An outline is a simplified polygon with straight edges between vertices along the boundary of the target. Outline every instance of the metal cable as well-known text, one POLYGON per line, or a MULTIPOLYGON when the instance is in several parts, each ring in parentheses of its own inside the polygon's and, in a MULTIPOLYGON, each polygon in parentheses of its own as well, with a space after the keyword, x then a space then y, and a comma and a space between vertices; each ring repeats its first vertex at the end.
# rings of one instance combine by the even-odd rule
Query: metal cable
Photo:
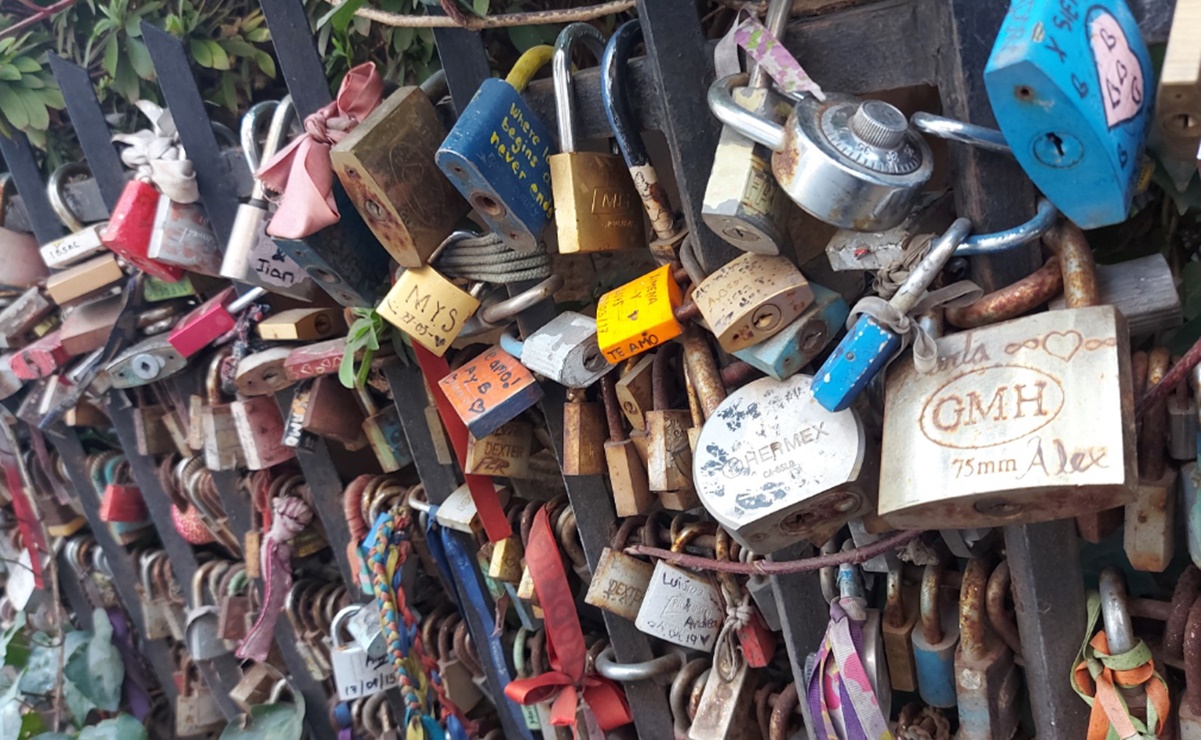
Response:
POLYGON ((551 274, 550 256, 544 243, 540 242, 536 251, 532 253, 518 253, 508 247, 500 236, 489 233, 448 242, 433 262, 433 266, 446 277, 464 279, 469 281, 502 284, 544 279, 551 274))

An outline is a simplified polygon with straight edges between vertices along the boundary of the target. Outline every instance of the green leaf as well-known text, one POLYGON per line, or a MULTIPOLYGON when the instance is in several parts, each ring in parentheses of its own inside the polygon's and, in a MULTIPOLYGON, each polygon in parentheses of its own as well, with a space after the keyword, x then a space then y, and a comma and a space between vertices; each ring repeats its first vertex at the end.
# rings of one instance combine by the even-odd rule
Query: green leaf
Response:
POLYGON ((257 51, 253 56, 254 61, 261 71, 270 78, 274 79, 276 76, 276 68, 274 59, 269 53, 262 51, 257 51))
POLYGON ((64 663, 68 662, 74 654, 86 645, 91 633, 84 631, 71 631, 62 635, 62 646, 52 644, 53 639, 41 633, 34 636, 30 655, 18 684, 23 694, 48 695, 53 689, 58 671, 59 653, 65 650, 64 663))
POLYGON ((99 708, 105 711, 117 711, 121 696, 121 685, 124 679, 124 665, 117 649, 112 643, 112 626, 105 611, 97 609, 93 614, 94 632, 85 649, 76 653, 65 666, 64 675, 89 699, 99 708))
POLYGON ((65 108, 65 102, 61 90, 56 86, 52 87, 47 87, 40 90, 36 91, 36 97, 41 100, 46 107, 58 110, 65 108))
POLYGON ((252 57, 260 51, 240 37, 232 37, 230 38, 217 40, 217 43, 227 52, 231 55, 241 57, 252 57))
POLYGON ((126 48, 129 61, 138 77, 145 80, 152 80, 156 77, 152 60, 145 44, 141 39, 131 39, 127 41, 126 48))
POLYGON ((28 90, 35 90, 44 88, 46 84, 39 76, 30 74, 22 76, 19 81, 20 86, 28 90))
POLYGON ((110 77, 115 77, 117 73, 120 60, 120 51, 118 39, 114 36, 110 36, 105 45, 103 65, 105 70, 110 77))
POLYGON ((144 726, 132 716, 127 714, 120 714, 115 717, 83 729, 78 736, 78 740, 147 740, 147 732, 144 726))
POLYGON ((25 105, 15 90, 6 84, 0 84, 0 111, 12 126, 22 130, 29 127, 29 117, 25 105))
POLYGON ((236 115, 238 106, 238 98, 236 88, 234 75, 228 74, 222 76, 221 89, 222 105, 236 115))
POLYGON ((26 714, 22 717, 19 737, 23 740, 34 737, 34 735, 43 736, 49 728, 45 720, 41 714, 35 712, 31 712, 26 714))
POLYGON ((113 86, 115 90, 129 101, 137 101, 140 97, 140 84, 139 79, 131 64, 126 58, 122 58, 118 66, 117 73, 114 77, 113 86))
POLYGON ((227 71, 231 68, 230 58, 225 49, 215 41, 210 40, 206 42, 212 56, 212 67, 218 70, 227 71))
POLYGON ((71 734, 60 732, 45 732, 30 739, 31 740, 76 740, 75 736, 71 734))
POLYGON ((488 14, 490 6, 490 0, 472 0, 472 7, 475 13, 480 16, 485 16, 488 14))
POLYGON ((44 104, 33 95, 27 94, 22 97, 22 101, 26 109, 29 120, 28 128, 38 130, 44 130, 49 128, 50 119, 49 114, 44 104))
POLYGON ((18 81, 23 77, 21 72, 14 64, 3 63, 5 64, 0 64, 0 80, 5 81, 18 81))
POLYGON ((416 28, 400 27, 402 28, 395 28, 392 33, 392 47, 397 54, 402 54, 410 48, 416 36, 416 28))
POLYGON ((247 31, 243 34, 246 39, 253 43, 264 43, 270 41, 270 32, 268 28, 264 27, 260 27, 247 31))
POLYGON ((24 630, 26 620, 24 612, 18 612, 12 626, 0 634, 0 663, 20 669, 26 665, 30 654, 30 643, 28 635, 24 630))
POLYGON ((553 26, 531 26, 511 27, 507 29, 510 40, 519 52, 524 52, 533 47, 542 44, 553 44, 557 36, 559 27, 553 26))
POLYGON ((294 704, 282 703, 253 706, 244 726, 240 726, 238 721, 230 722, 221 733, 218 740, 300 740, 303 732, 303 721, 305 714, 305 700, 299 692, 295 692, 294 704))
POLYGON ((199 66, 209 68, 213 67, 212 51, 208 44, 205 40, 194 39, 190 41, 189 48, 193 58, 199 66))
POLYGON ((20 735, 23 721, 21 715, 22 704, 19 680, 14 680, 0 696, 0 740, 17 740, 20 735))
POLYGON ((42 65, 32 58, 25 56, 19 56, 13 59, 13 63, 22 73, 31 74, 42 71, 42 65))
POLYGON ((317 24, 319 28, 326 24, 330 25, 337 31, 345 31, 354 15, 355 12, 364 4, 365 0, 344 0, 346 1, 334 8, 318 19, 317 24))
POLYGON ((81 727, 87 725, 90 713, 98 708, 94 702, 82 692, 80 688, 73 682, 66 679, 63 683, 63 698, 75 725, 81 727))

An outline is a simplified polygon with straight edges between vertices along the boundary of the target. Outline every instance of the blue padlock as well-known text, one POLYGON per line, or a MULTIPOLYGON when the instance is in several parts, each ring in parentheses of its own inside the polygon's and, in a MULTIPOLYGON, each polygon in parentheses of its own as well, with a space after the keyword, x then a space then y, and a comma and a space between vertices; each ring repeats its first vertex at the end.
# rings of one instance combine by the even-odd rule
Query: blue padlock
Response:
POLYGON ((920 608, 920 625, 912 634, 913 650, 919 693, 923 701, 933 707, 950 708, 957 706, 954 658, 960 637, 960 630, 956 604, 941 598, 940 594, 943 578, 943 565, 926 565, 921 585, 920 608))
POLYGON ((838 293, 815 283, 810 283, 814 298, 812 305, 799 317, 777 334, 760 343, 735 352, 734 356, 777 380, 785 380, 798 372, 826 348, 841 326, 845 324, 849 311, 849 306, 838 293))
POLYGON ((1023 0, 1011 4, 984 72, 985 86, 998 124, 1022 168, 1048 199, 1081 228, 1090 229, 1125 221, 1136 189, 1154 103, 1155 85, 1151 60, 1136 21, 1123 0, 1096 0, 1087 4, 1071 0, 1023 0))
POLYGON ((435 154, 436 164, 469 202, 485 224, 517 252, 527 253, 536 251, 541 235, 554 215, 549 157, 559 152, 550 131, 522 99, 520 93, 533 75, 553 57, 553 47, 544 45, 531 48, 521 56, 505 80, 489 79, 483 83, 435 154))
MULTIPOLYGON (((876 319, 867 315, 860 315, 843 339, 817 372, 811 386, 814 397, 827 410, 840 411, 850 407, 870 382, 902 348, 903 337, 889 329, 876 319)), ((888 303, 902 314, 908 314, 917 303, 927 288, 969 233, 971 226, 967 219, 958 218, 942 236, 934 240, 927 254, 912 271, 888 303)))

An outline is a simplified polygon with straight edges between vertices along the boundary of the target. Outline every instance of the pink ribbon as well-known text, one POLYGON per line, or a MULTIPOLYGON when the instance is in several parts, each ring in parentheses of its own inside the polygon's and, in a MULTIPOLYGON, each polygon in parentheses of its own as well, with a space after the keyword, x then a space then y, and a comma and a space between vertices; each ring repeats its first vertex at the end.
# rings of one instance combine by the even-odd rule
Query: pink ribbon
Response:
POLYGON ((344 78, 335 101, 306 118, 304 124, 305 133, 295 139, 259 169, 256 175, 270 190, 282 194, 278 209, 266 228, 268 235, 285 239, 301 239, 339 221, 340 217, 332 193, 333 175, 329 151, 380 104, 383 82, 373 63, 367 62, 350 70, 344 78))
POLYGON ((264 601, 255 623, 237 648, 236 655, 239 659, 252 659, 259 663, 267 658, 274 635, 274 627, 284 609, 286 598, 292 583, 291 558, 291 540, 307 526, 312 518, 312 510, 301 498, 288 496, 275 499, 273 509, 275 516, 262 548, 261 557, 261 568, 266 587, 264 601))

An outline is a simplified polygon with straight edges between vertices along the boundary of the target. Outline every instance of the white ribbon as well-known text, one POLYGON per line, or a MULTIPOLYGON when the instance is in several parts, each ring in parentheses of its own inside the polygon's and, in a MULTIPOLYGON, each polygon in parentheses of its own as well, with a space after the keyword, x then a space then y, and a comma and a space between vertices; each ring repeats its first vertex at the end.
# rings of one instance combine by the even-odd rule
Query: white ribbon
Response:
MULTIPOLYGON (((937 367, 937 349, 934 338, 918 323, 879 296, 867 296, 860 299, 851 310, 847 320, 848 328, 852 326, 860 314, 868 315, 892 332, 900 336, 902 340, 901 351, 912 342, 914 365, 918 372, 924 374, 932 373, 937 367)), ((916 316, 937 307, 960 307, 972 304, 983 295, 983 290, 973 282, 964 280, 936 290, 927 292, 912 309, 911 314, 916 316)))
POLYGON ((112 136, 112 142, 126 145, 120 155, 125 165, 135 170, 137 179, 151 182, 170 200, 183 204, 195 202, 200 199, 193 166, 179 142, 178 132, 169 111, 149 101, 141 100, 135 103, 152 124, 153 129, 143 129, 131 134, 116 134, 112 136))

